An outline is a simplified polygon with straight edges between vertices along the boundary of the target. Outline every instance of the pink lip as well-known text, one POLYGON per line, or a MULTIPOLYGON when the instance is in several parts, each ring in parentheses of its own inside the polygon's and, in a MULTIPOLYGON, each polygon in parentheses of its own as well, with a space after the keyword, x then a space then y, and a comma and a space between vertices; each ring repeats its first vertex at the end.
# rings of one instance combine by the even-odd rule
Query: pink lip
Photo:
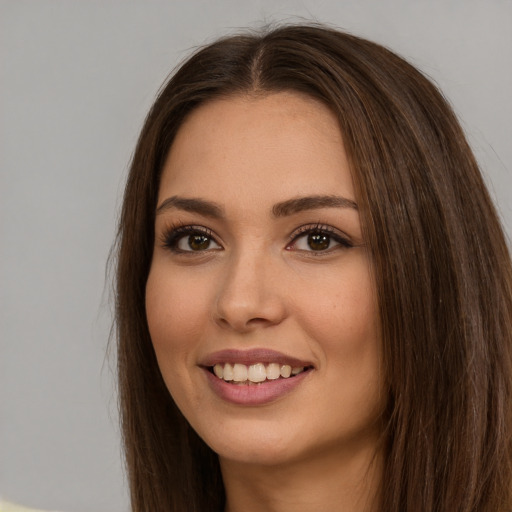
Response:
POLYGON ((258 348, 257 349, 243 350, 227 349, 210 354, 201 361, 200 365, 203 369, 210 389, 223 400, 237 405, 252 406, 264 405, 275 401, 285 396, 299 386, 310 374, 313 366, 311 362, 298 359, 270 349, 258 348), (282 378, 251 385, 227 382, 214 375, 210 370, 214 365, 225 363, 249 365, 259 363, 276 363, 293 367, 306 367, 307 369, 299 374, 286 379, 282 378))
POLYGON ((271 363, 286 364, 295 367, 300 367, 313 366, 311 362, 298 359, 273 350, 262 348, 246 350, 227 349, 210 354, 201 361, 200 365, 204 367, 212 367, 216 364, 230 363, 233 364, 238 363, 248 365, 259 363, 267 364, 271 363))
POLYGON ((253 385, 239 384, 224 381, 216 376, 208 370, 204 369, 210 388, 213 392, 223 400, 237 405, 248 406, 253 406, 264 405, 276 401, 291 392, 301 384, 310 374, 312 370, 307 370, 295 376, 286 379, 282 378, 253 385))

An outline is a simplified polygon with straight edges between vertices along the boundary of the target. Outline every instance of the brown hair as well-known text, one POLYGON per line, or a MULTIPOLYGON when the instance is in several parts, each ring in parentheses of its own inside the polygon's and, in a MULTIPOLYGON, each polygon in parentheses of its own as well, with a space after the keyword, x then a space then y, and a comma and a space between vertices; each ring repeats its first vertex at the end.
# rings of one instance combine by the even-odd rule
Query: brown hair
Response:
POLYGON ((499 222, 473 156, 453 112, 436 87, 411 65, 380 45, 320 26, 285 26, 260 34, 247 34, 224 38, 198 51, 184 63, 164 87, 148 115, 136 148, 126 187, 118 234, 117 303, 118 366, 122 425, 133 510, 138 512, 222 510, 225 501, 217 457, 190 428, 163 383, 148 331, 144 305, 145 287, 152 257, 156 200, 163 163, 176 133, 187 114, 208 100, 234 94, 264 94, 286 90, 299 91, 323 102, 337 115, 353 172, 362 224, 371 254, 378 295, 385 369, 389 388, 385 435, 387 451, 382 488, 382 510, 389 512, 497 512, 511 509, 512 274, 510 258, 499 222))

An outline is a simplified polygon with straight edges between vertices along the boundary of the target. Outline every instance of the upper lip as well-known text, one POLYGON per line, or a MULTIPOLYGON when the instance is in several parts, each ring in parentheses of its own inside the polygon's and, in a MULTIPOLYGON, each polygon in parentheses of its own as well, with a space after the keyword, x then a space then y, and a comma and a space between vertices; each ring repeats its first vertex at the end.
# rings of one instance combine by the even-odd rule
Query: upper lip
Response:
POLYGON ((210 354, 200 361, 200 365, 206 367, 211 367, 216 364, 233 363, 243 364, 248 366, 253 364, 260 363, 266 364, 273 363, 277 363, 283 365, 289 365, 293 367, 303 367, 312 366, 311 362, 299 359, 279 352, 274 350, 263 348, 256 348, 247 350, 229 349, 222 350, 210 354))

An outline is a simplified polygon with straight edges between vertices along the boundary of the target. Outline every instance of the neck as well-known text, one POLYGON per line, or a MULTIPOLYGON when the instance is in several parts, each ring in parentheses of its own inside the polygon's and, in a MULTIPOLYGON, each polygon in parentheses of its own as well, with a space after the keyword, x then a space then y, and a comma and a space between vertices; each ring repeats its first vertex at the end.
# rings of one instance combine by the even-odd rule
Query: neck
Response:
POLYGON ((226 493, 226 512, 260 512, 264 510, 270 512, 294 512, 338 510, 344 512, 377 512, 383 462, 381 454, 365 448, 355 451, 352 446, 351 453, 332 452, 317 455, 306 460, 290 461, 281 465, 260 465, 221 459, 221 466, 226 493))

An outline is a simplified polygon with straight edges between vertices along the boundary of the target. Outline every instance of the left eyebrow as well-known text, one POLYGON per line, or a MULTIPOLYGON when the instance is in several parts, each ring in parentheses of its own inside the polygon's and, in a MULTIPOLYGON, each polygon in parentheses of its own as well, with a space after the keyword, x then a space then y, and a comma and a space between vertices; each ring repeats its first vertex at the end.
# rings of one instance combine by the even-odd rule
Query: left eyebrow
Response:
POLYGON ((358 205, 352 200, 341 196, 327 195, 316 195, 314 196, 309 196, 296 198, 275 204, 272 209, 272 213, 274 217, 282 217, 289 216, 302 211, 326 208, 350 208, 358 211, 358 205))
POLYGON ((217 219, 223 217, 223 210, 222 206, 216 203, 197 198, 186 198, 178 196, 173 196, 164 200, 156 209, 156 215, 158 215, 169 209, 178 209, 200 214, 204 216, 217 219))

